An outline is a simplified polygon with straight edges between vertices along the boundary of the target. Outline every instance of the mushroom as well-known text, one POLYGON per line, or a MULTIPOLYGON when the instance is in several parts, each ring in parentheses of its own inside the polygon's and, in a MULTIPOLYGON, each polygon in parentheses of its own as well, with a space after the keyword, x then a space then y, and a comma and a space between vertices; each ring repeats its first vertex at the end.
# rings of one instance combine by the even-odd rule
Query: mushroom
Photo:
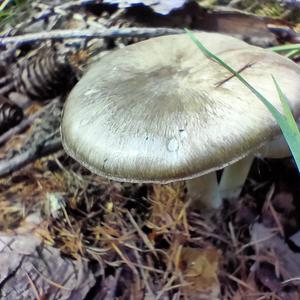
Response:
MULTIPOLYGON (((279 134, 278 136, 264 144, 263 146, 258 149, 253 153, 249 155, 245 158, 232 165, 225 168, 219 185, 219 190, 221 198, 233 199, 238 197, 246 180, 254 159, 254 158, 258 158, 279 159, 286 158, 292 156, 292 154, 286 141, 283 135, 279 134)), ((299 121, 297 124, 299 125, 299 121)), ((299 116, 299 110, 298 113, 299 116)))
MULTIPOLYGON (((91 67, 70 93, 64 107, 61 129, 63 145, 67 153, 91 171, 106 178, 126 182, 167 183, 186 179, 188 190, 193 199, 200 198, 206 207, 218 207, 221 203, 215 172, 237 162, 253 153, 268 141, 278 135, 279 127, 267 109, 254 95, 225 69, 205 56, 193 43, 186 34, 153 38, 115 51, 105 56, 91 67)), ((241 70, 243 76, 281 112, 281 106, 271 76, 273 75, 288 98, 293 111, 299 111, 300 81, 300 69, 295 63, 275 53, 252 46, 235 38, 220 34, 203 32, 195 34, 205 46, 237 70, 241 70)), ((227 185, 235 185, 235 176, 222 176, 227 185)), ((243 172, 242 163, 235 172, 243 172)))
POLYGON ((255 158, 279 159, 288 157, 292 155, 288 145, 283 135, 279 134, 278 136, 264 144, 264 145, 255 151, 255 152, 240 160, 236 163, 225 168, 222 175, 219 186, 219 191, 221 199, 222 198, 232 199, 236 198, 240 195, 243 186, 248 176, 250 169, 255 158))

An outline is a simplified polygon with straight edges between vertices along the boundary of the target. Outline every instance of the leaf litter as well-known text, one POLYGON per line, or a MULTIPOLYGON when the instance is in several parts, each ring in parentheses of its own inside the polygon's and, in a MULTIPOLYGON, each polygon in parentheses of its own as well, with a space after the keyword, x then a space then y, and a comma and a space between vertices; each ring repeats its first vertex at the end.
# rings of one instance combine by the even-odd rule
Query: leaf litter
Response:
MULTIPOLYGON (((178 299, 249 299, 299 299, 300 232, 298 195, 299 191, 299 176, 291 160, 256 160, 241 197, 235 201, 226 201, 222 209, 211 214, 189 210, 184 183, 165 185, 137 184, 123 184, 105 180, 90 173, 59 150, 52 154, 29 162, 25 167, 0 179, 0 224, 2 247, 0 251, 0 274, 1 284, 0 295, 6 299, 178 299)), ((208 10, 198 6, 192 1, 180 10, 174 10, 169 15, 153 17, 146 4, 141 7, 134 6, 119 14, 115 7, 107 10, 92 4, 81 8, 77 15, 69 8, 63 12, 73 20, 72 26, 85 26, 85 18, 80 19, 80 14, 86 14, 90 26, 109 24, 116 26, 161 26, 177 27, 180 23, 189 28, 208 29, 240 35, 244 34, 245 39, 263 44, 276 43, 276 35, 266 24, 281 22, 236 12, 226 13, 215 8, 208 10), (201 18, 209 22, 200 23, 201 18), (259 40, 255 35, 261 33, 259 40)), ((17 134, 10 137, 1 148, 1 160, 30 147, 36 136, 48 139, 57 130, 59 123, 51 110, 50 118, 43 115, 17 134)), ((139 40, 135 38, 94 41, 89 49, 101 48, 100 55, 114 47, 121 47, 139 40)), ((25 110, 25 117, 29 117, 45 108, 44 99, 37 103, 14 94, 14 98, 25 110)), ((79 64, 79 77, 90 59, 88 50, 83 56, 76 51, 70 58, 73 65, 79 64)), ((54 7, 54 15, 48 15, 49 20, 43 25, 48 31, 65 20, 54 7)), ((18 49, 13 59, 26 61, 40 47, 32 46, 27 49, 18 49)), ((268 10, 268 15, 276 14, 269 4, 264 11, 258 3, 259 15, 268 10)), ((9 29, 21 33, 27 23, 9 29)), ((34 9, 40 12, 43 5, 37 1, 34 9)), ((37 25, 35 19, 30 19, 28 28, 37 25)), ((34 80, 35 87, 41 88, 42 82, 34 80)), ((56 47, 70 47, 64 44, 54 43, 56 47)), ((74 40, 76 48, 82 41, 74 40)), ((61 111, 58 104, 56 116, 61 111)), ((282 6, 279 15, 283 18, 282 6)), ((47 9, 41 13, 47 15, 47 9)), ((37 62, 42 60, 37 56, 37 62)))
MULTIPOLYGON (((227 203, 222 210, 209 215, 187 210, 187 205, 184 184, 160 185, 120 184, 107 181, 89 173, 62 153, 41 160, 10 177, 5 196, 0 202, 6 214, 1 214, 2 228, 16 234, 30 233, 42 239, 47 246, 57 248, 62 255, 77 260, 88 259, 90 263, 97 280, 93 293, 99 295, 101 289, 106 287, 107 293, 102 292, 103 299, 110 293, 115 293, 115 298, 125 299, 134 294, 136 299, 171 299, 175 298, 196 299, 221 299, 242 299, 294 299, 298 293, 300 255, 297 252, 297 234, 299 226, 296 220, 294 198, 280 179, 275 179, 275 190, 269 182, 269 198, 265 199, 259 188, 253 192, 249 190, 237 203, 227 203), (50 209, 48 201, 56 203, 50 209), (284 236, 279 227, 283 226, 284 236)), ((264 182, 263 176, 251 175, 264 182)), ((276 169, 272 164, 268 166, 276 169)), ((267 190, 263 184, 262 189, 267 190)))

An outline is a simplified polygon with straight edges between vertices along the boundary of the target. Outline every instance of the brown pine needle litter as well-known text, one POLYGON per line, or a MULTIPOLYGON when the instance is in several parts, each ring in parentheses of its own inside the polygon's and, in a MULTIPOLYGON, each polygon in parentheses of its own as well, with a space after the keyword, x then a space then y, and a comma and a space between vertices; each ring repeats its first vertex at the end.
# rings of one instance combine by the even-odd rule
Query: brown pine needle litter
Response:
MULTIPOLYGON (((289 194, 280 196, 271 184, 266 198, 259 202, 246 198, 235 204, 226 203, 223 209, 210 214, 189 210, 184 183, 179 183, 167 185, 123 184, 107 181, 91 174, 60 152, 58 154, 40 160, 11 176, 1 180, 0 213, 0 225, 2 230, 19 233, 34 234, 41 238, 45 244, 58 248, 62 254, 77 260, 88 259, 91 265, 103 284, 110 278, 114 278, 115 294, 124 293, 123 300, 134 294, 134 299, 214 299, 239 299, 278 299, 278 292, 271 293, 267 288, 265 279, 271 279, 264 272, 264 264, 274 269, 275 279, 280 278, 286 271, 276 251, 260 252, 260 245, 282 235, 284 216, 277 207, 289 194), (247 220, 253 210, 259 213, 258 204, 265 222, 269 222, 273 229, 254 241, 251 237, 247 220), (274 203, 274 195, 278 197, 274 203)), ((287 281, 283 288, 294 286, 297 281, 287 281)), ((289 200, 286 210, 293 211, 294 207, 289 200)), ((287 280, 292 277, 282 277, 287 280)))
MULTIPOLYGON (((68 157, 61 149, 59 131, 64 95, 52 94, 51 81, 60 81, 61 71, 52 73, 52 65, 45 55, 55 49, 67 50, 78 49, 66 57, 79 80, 89 63, 99 59, 114 48, 122 47, 143 40, 150 31, 157 34, 161 25, 166 26, 164 33, 183 28, 218 31, 237 35, 250 42, 262 46, 291 42, 293 37, 300 38, 296 31, 300 23, 299 7, 292 8, 291 1, 266 0, 262 1, 241 0, 192 0, 182 9, 173 11, 167 16, 151 15, 150 1, 142 1, 145 5, 126 10, 97 1, 52 1, 21 1, 5 1, 1 21, 5 46, 0 49, 0 92, 8 97, 11 91, 19 92, 19 85, 25 84, 22 95, 12 97, 24 108, 24 120, 0 137, 2 169, 0 176, 0 233, 13 243, 20 238, 26 238, 20 253, 11 246, 11 252, 5 252, 10 245, 0 241, 2 265, 9 268, 14 264, 15 257, 20 258, 19 270, 26 286, 33 299, 42 300, 54 297, 48 289, 67 295, 76 294, 76 299, 107 300, 111 299, 122 300, 224 300, 297 300, 300 294, 300 234, 299 175, 290 159, 276 161, 256 160, 240 198, 225 202, 222 208, 212 212, 191 210, 185 183, 164 185, 119 183, 106 180, 92 174, 68 157), (40 156, 42 142, 55 140, 57 148, 40 156), (34 148, 38 149, 20 164, 10 160, 34 148), (216 5, 221 3, 251 13, 246 15, 234 10, 228 14, 216 5), (44 264, 45 257, 53 259, 54 270, 44 264), (105 40, 88 38, 98 34, 108 36, 105 40), (25 16, 17 4, 26 3, 25 16), (32 267, 21 263, 32 257, 32 267), (24 248, 29 247, 32 240, 33 247, 28 253, 24 248), (35 18, 26 18, 32 10, 35 18), (68 285, 64 280, 74 275, 68 285), (50 255, 41 257, 43 250, 50 255), (40 77, 40 70, 45 76, 43 81, 40 77), (39 102, 32 102, 32 94, 39 102), (6 259, 9 253, 14 259, 6 259), (81 38, 69 40, 71 36, 81 38), (49 43, 49 34, 53 40, 49 43)), ((19 278, 15 269, 8 276, 1 267, 0 274, 10 278, 1 281, 0 298, 11 281, 14 289, 19 278)), ((299 48, 295 53, 285 53, 299 63, 299 48)), ((152 4, 185 2, 159 0, 152 4)), ((59 62, 53 59, 54 66, 59 62)))
MULTIPOLYGON (((108 276, 113 276, 117 270, 123 275, 116 279, 116 289, 127 291, 128 295, 135 293, 137 299, 164 299, 164 297, 190 299, 213 299, 218 299, 218 294, 235 296, 253 294, 260 295, 260 287, 256 284, 250 283, 251 274, 250 265, 259 258, 247 252, 256 245, 250 242, 247 230, 237 227, 233 212, 240 208, 230 206, 222 212, 218 211, 209 216, 196 211, 188 211, 184 184, 158 185, 122 184, 109 182, 91 174, 60 153, 54 156, 41 160, 11 177, 2 183, 9 187, 5 194, 0 200, 1 222, 6 230, 17 228, 20 224, 43 239, 45 243, 59 248, 62 254, 77 259, 87 258, 99 269, 103 280, 108 276), (34 214, 40 215, 38 223, 29 225, 34 214), (13 185, 9 182, 17 182, 19 177, 26 178, 26 186, 21 185, 24 181, 13 185), (42 169, 48 170, 43 174, 42 169)), ((261 261, 271 260, 262 256, 261 261)))

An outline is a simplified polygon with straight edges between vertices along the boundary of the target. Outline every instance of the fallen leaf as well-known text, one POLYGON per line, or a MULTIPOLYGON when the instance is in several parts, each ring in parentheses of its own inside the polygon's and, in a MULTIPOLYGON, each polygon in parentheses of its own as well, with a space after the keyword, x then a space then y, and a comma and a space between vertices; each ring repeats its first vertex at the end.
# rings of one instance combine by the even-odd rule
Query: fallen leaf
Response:
POLYGON ((190 299, 207 299, 211 300, 215 299, 219 299, 220 287, 218 277, 220 254, 218 250, 211 246, 204 249, 199 249, 187 247, 183 248, 181 252, 180 262, 179 266, 182 272, 184 279, 189 285, 182 287, 183 294, 184 294, 190 299))
POLYGON ((18 299, 37 300, 37 292, 40 299, 55 300, 53 299, 66 300, 79 300, 84 299, 86 295, 95 284, 95 277, 89 269, 86 261, 75 261, 61 256, 59 250, 48 246, 43 245, 42 241, 36 237, 31 235, 9 235, 0 233, 0 282, 1 286, 0 295, 0 299, 13 300, 18 299))
MULTIPOLYGON (((268 257, 273 258, 274 263, 273 268, 274 272, 270 272, 270 270, 265 267, 263 269, 259 266, 264 265, 264 261, 256 262, 252 268, 256 273, 261 282, 272 291, 276 291, 278 296, 282 299, 294 299, 295 290, 294 289, 293 280, 286 284, 285 287, 289 286, 293 289, 288 293, 284 291, 283 281, 293 278, 300 278, 300 253, 297 253, 291 250, 287 243, 271 228, 265 227, 263 224, 255 223, 252 228, 251 233, 251 243, 255 245, 256 255, 262 257, 268 257), (279 286, 279 281, 281 282, 281 286, 279 286)), ((268 260, 267 263, 271 264, 272 260, 268 260)))

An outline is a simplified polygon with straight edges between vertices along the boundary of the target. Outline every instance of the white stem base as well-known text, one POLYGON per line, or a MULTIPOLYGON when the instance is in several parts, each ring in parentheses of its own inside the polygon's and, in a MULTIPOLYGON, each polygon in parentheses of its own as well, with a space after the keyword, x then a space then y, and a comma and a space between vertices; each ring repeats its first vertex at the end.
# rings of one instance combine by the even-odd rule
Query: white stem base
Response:
POLYGON ((240 194, 242 190, 244 184, 246 180, 252 164, 254 157, 253 155, 248 155, 248 156, 229 166, 224 169, 219 185, 220 195, 222 199, 226 198, 227 199, 237 198, 240 194))
POLYGON ((217 180, 216 172, 211 172, 211 173, 192 179, 186 181, 186 185, 188 190, 188 195, 191 200, 191 208, 199 208, 214 209, 219 208, 222 204, 222 199, 220 198, 217 180))

